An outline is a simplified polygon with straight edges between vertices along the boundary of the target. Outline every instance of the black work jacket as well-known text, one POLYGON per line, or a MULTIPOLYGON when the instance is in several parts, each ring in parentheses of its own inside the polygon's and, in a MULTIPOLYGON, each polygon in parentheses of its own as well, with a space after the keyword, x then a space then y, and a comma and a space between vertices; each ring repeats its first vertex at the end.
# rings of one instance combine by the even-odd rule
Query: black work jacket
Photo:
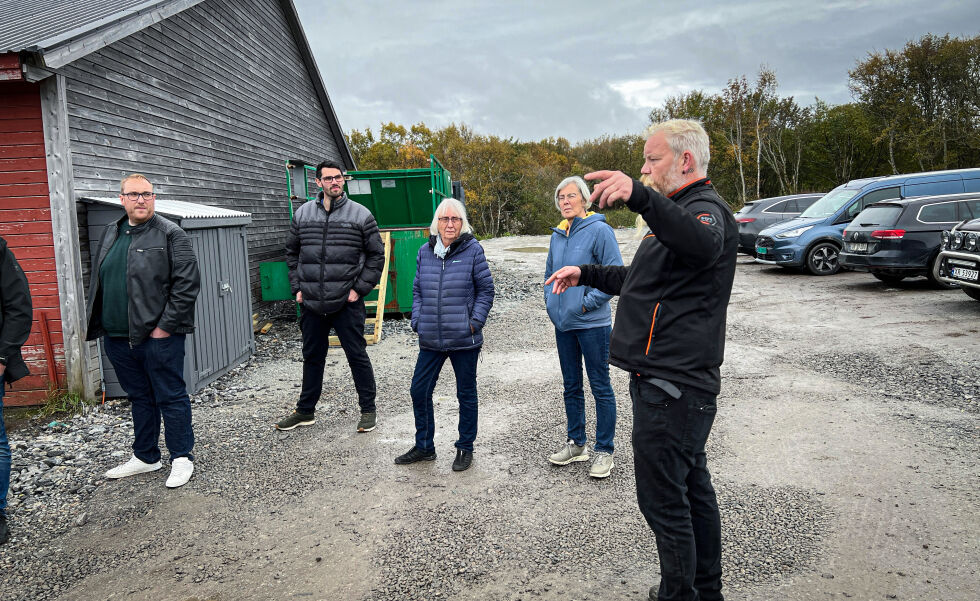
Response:
MULTIPOLYGON (((147 222, 133 228, 130 234, 132 238, 127 257, 127 276, 129 324, 129 342, 132 347, 143 342, 156 326, 171 334, 186 334, 194 331, 194 307, 200 288, 200 275, 196 257, 186 233, 174 223, 158 215, 153 215, 147 222)), ((101 266, 118 235, 121 219, 108 225, 103 234, 90 280, 87 311, 88 315, 87 340, 93 340, 106 334, 102 324, 102 304, 100 274, 101 266)))
POLYGON ((33 322, 32 305, 28 280, 12 252, 8 248, 5 240, 0 237, 0 360, 6 364, 3 376, 0 380, 0 387, 5 382, 11 383, 30 374, 29 370, 21 354, 21 348, 29 336, 33 322))
POLYGON ((346 305, 350 290, 355 290, 362 298, 371 292, 380 280, 384 262, 384 249, 375 218, 366 207, 352 201, 345 195, 332 201, 330 211, 325 210, 322 203, 323 195, 322 190, 316 199, 305 203, 295 212, 286 244, 286 256, 292 293, 302 292, 304 308, 325 316, 338 311, 346 305))
POLYGON ((666 197, 634 180, 628 207, 643 217, 652 231, 642 240, 629 267, 583 265, 580 284, 595 287, 607 293, 621 295, 610 343, 610 364, 646 377, 656 377, 716 394, 720 391, 720 368, 724 355, 727 309, 735 272, 738 232, 731 210, 715 191, 707 179, 698 179, 666 197))

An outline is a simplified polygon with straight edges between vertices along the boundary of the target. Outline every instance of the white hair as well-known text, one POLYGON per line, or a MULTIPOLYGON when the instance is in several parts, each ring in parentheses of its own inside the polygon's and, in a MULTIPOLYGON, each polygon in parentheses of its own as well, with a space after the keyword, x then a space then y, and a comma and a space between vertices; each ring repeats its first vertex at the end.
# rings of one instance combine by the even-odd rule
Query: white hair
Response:
POLYGON ((444 199, 438 206, 435 212, 429 229, 431 235, 439 235, 438 228, 438 219, 446 214, 450 208, 455 210, 462 219, 462 223, 459 234, 472 233, 473 230, 468 220, 465 205, 455 198, 450 197, 444 199))
POLYGON ((561 190, 571 184, 575 184, 578 188, 585 204, 585 209, 587 210, 592 207, 591 193, 586 182, 580 176, 570 176, 562 180, 557 187, 554 194, 555 205, 558 210, 561 210, 558 198, 558 196, 561 190))
POLYGON ((673 119, 656 123, 648 127, 645 134, 647 139, 660 132, 664 133, 667 142, 675 156, 675 160, 679 159, 686 150, 691 153, 696 164, 696 172, 702 176, 706 175, 710 159, 710 140, 702 125, 698 121, 683 119, 673 119))

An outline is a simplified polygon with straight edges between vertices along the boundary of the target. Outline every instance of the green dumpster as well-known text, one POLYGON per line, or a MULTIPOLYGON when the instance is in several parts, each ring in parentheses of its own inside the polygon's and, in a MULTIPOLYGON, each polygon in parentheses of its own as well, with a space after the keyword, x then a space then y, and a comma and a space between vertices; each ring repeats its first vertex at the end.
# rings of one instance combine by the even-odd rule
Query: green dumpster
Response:
MULTIPOLYGON (((443 199, 452 196, 452 183, 450 173, 431 154, 429 168, 412 169, 349 171, 346 189, 350 199, 363 205, 370 210, 377 220, 380 229, 391 233, 391 254, 389 258, 389 278, 385 308, 386 313, 403 313, 411 311, 417 252, 419 248, 429 239, 429 228, 436 208, 443 199)), ((365 298, 376 301, 377 296, 376 291, 365 298)))

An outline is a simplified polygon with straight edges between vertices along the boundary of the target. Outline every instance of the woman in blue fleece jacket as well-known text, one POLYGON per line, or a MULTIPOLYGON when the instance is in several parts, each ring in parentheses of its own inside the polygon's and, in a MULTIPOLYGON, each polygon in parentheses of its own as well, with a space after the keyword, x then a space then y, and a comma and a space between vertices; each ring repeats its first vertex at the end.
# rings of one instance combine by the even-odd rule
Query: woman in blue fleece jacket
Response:
MULTIPOLYGON (((585 401, 582 368, 583 359, 596 406, 595 453, 589 474, 593 478, 608 478, 614 465, 613 459, 616 412, 615 398, 610 381, 608 360, 611 326, 610 295, 589 287, 570 288, 562 295, 552 294, 552 286, 543 286, 548 315, 554 324, 558 354, 563 378, 568 441, 560 450, 549 457, 551 464, 560 465, 589 460, 585 427, 585 401)), ((555 191, 555 203, 564 218, 552 234, 546 267, 545 280, 563 266, 586 264, 623 265, 615 234, 603 215, 587 212, 591 205, 589 188, 581 177, 564 178, 555 191)))
POLYGON ((411 394, 416 427, 416 441, 411 450, 395 458, 396 465, 435 460, 434 435, 435 428, 432 395, 441 369, 447 359, 451 361, 456 378, 459 407, 459 438, 455 444, 457 452, 452 471, 464 471, 471 465, 478 418, 476 375, 477 362, 483 341, 482 330, 493 303, 494 283, 481 244, 473 237, 463 204, 454 198, 444 199, 436 210, 430 230, 430 241, 419 249, 417 261, 417 270, 413 288, 412 329, 418 333, 420 348, 411 387, 411 394))

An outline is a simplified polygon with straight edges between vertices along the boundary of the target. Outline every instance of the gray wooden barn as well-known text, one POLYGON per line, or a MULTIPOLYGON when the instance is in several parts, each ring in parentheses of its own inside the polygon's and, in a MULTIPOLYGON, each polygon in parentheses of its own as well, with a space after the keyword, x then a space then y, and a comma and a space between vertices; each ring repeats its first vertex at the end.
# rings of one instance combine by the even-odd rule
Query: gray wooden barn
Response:
MULTIPOLYGON (((0 157, 25 156, 43 144, 43 156, 33 157, 29 171, 19 167, 9 191, 0 190, 0 196, 29 198, 21 215, 35 229, 46 219, 50 224, 52 279, 56 279, 64 346, 57 346, 69 388, 93 395, 98 385, 98 357, 94 346, 84 343, 84 297, 90 270, 90 245, 85 211, 78 200, 118 195, 118 181, 129 172, 143 173, 152 181, 159 198, 238 210, 252 214, 247 230, 251 299, 259 299, 258 263, 282 258, 289 219, 284 163, 294 157, 328 158, 353 169, 353 160, 291 0, 87 0, 78 4, 56 0, 0 0, 0 107, 6 97, 23 116, 7 124, 25 131, 0 130, 0 157)), ((16 203, 11 210, 5 232, 18 231, 16 203)))

